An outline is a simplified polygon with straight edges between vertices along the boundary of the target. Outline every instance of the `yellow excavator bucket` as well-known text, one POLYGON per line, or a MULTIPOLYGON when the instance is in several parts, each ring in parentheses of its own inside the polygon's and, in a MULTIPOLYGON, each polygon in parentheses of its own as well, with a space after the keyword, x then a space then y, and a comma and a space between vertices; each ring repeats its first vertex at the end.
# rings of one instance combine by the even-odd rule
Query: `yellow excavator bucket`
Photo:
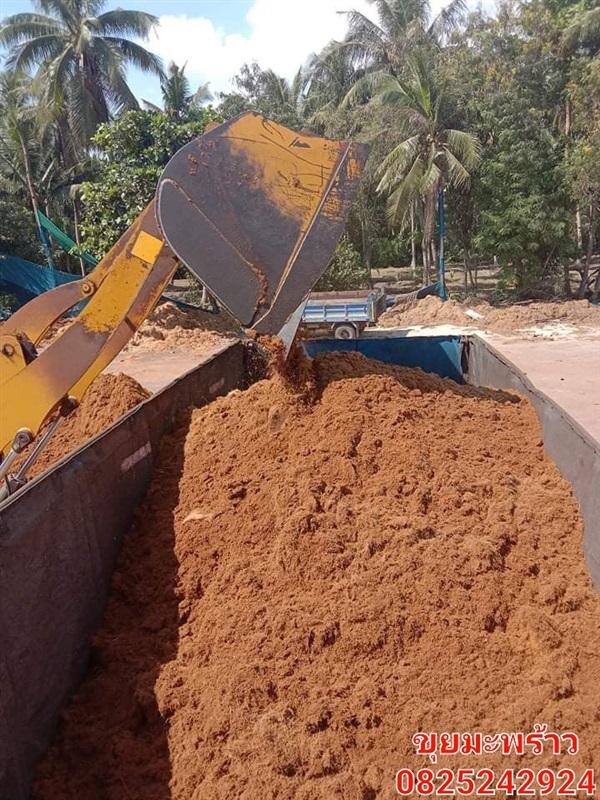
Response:
POLYGON ((160 179, 157 192, 157 215, 160 228, 171 249, 198 277, 241 324, 262 333, 277 334, 314 285, 330 259, 339 238, 367 156, 367 146, 295 133, 250 111, 210 131, 183 148, 171 160, 160 179))

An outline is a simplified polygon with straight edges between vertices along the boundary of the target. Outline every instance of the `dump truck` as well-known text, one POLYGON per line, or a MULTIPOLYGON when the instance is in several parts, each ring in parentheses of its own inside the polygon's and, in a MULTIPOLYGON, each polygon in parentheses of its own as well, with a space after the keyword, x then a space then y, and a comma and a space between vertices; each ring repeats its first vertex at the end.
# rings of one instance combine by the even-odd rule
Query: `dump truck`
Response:
POLYGON ((331 334, 337 339, 357 339, 367 326, 375 325, 379 317, 387 308, 387 296, 384 288, 377 287, 373 289, 329 292, 314 292, 310 294, 303 311, 301 320, 304 331, 312 335, 331 334))

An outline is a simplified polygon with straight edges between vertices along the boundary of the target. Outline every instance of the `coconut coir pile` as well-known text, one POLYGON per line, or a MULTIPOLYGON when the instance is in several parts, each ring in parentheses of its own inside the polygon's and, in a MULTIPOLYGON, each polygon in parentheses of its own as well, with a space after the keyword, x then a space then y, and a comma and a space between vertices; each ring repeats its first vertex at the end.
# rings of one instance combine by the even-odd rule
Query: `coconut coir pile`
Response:
MULTIPOLYGON (((39 457, 28 474, 29 479, 34 477, 102 431, 150 395, 143 387, 132 378, 124 374, 101 374, 91 384, 78 408, 67 418, 42 451, 39 457)), ((31 445, 19 458, 11 471, 16 473, 31 451, 31 445)))
POLYGON ((277 375, 197 410, 162 446, 161 466, 123 548, 104 624, 95 644, 93 669, 62 720, 55 744, 37 770, 36 800, 207 800, 220 799, 369 800, 395 797, 394 778, 397 769, 433 766, 425 756, 416 756, 410 739, 416 731, 530 731, 533 723, 546 723, 551 731, 577 731, 581 742, 580 755, 541 758, 444 756, 438 767, 600 767, 600 599, 592 589, 581 552, 582 524, 571 491, 543 450, 535 412, 524 400, 499 392, 463 387, 416 370, 388 367, 355 354, 330 353, 313 362, 310 398, 277 375))
POLYGON ((238 335, 239 328, 224 312, 216 314, 193 310, 182 310, 172 303, 166 302, 157 307, 146 321, 144 321, 124 351, 165 352, 183 350, 200 355, 205 355, 232 337, 238 335))
MULTIPOLYGON (((223 311, 214 314, 194 309, 181 309, 172 302, 165 302, 155 308, 148 318, 143 322, 123 351, 127 353, 134 352, 170 352, 182 350, 199 355, 206 355, 224 342, 239 335, 240 329, 233 319, 223 311)), ((51 344, 72 324, 72 320, 62 319, 53 325, 46 334, 42 342, 44 346, 51 344)))
POLYGON ((585 300, 576 300, 561 302, 535 302, 524 305, 515 305, 504 307, 495 307, 482 300, 476 300, 469 304, 463 304, 453 300, 442 302, 439 297, 429 296, 407 305, 400 303, 381 316, 377 324, 383 327, 422 325, 455 325, 465 327, 473 327, 494 332, 505 333, 518 331, 559 322, 577 328, 600 328, 600 307, 592 304, 585 300), (470 308, 481 315, 481 319, 472 319, 466 313, 470 308))

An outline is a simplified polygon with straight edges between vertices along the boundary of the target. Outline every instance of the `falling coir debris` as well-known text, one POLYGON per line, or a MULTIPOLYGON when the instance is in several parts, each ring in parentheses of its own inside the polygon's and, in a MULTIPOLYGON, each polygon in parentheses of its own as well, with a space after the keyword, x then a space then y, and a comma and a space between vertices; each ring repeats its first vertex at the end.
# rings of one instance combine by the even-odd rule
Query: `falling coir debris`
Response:
POLYGON ((464 387, 418 371, 380 365, 357 354, 331 353, 314 361, 314 402, 308 405, 277 375, 193 412, 188 422, 163 442, 160 468, 123 548, 104 623, 96 642, 93 669, 64 716, 55 743, 38 770, 35 800, 223 800, 227 799, 312 800, 393 798, 396 770, 433 766, 427 757, 416 755, 411 740, 416 731, 529 731, 536 722, 554 731, 576 731, 581 743, 579 755, 450 757, 437 766, 600 769, 599 687, 600 599, 593 591, 581 552, 582 524, 572 492, 542 448, 537 418, 529 403, 508 394, 464 387))

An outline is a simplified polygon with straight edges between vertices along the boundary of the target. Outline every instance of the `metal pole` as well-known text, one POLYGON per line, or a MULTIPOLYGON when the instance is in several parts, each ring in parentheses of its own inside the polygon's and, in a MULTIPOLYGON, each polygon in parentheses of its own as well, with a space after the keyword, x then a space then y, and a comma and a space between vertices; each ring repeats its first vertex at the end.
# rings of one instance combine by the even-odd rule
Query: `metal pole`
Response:
POLYGON ((439 232, 439 273, 440 297, 444 302, 448 299, 445 276, 445 256, 444 252, 445 234, 444 188, 441 188, 438 193, 439 232))
POLYGON ((33 465, 37 460, 39 456, 51 437, 64 421, 66 417, 59 415, 50 425, 46 431, 37 443, 31 453, 21 467, 19 471, 15 476, 16 482, 20 483, 24 483, 27 474, 33 465))

